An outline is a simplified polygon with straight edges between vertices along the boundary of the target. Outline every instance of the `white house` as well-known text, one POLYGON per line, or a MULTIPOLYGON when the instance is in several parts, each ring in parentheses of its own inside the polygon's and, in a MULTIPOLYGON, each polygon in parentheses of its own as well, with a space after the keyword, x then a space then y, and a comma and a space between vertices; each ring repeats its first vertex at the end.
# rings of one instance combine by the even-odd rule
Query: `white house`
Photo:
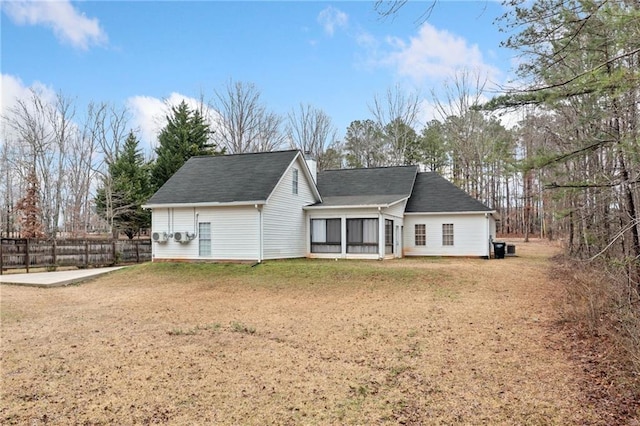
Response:
POLYGON ((332 170, 316 173, 314 161, 305 159, 299 150, 217 156, 200 156, 191 158, 148 201, 144 207, 152 210, 153 260, 232 261, 259 262, 263 260, 300 257, 380 259, 407 256, 490 256, 490 240, 495 237, 495 212, 456 187, 435 173, 419 173, 416 166, 332 170))

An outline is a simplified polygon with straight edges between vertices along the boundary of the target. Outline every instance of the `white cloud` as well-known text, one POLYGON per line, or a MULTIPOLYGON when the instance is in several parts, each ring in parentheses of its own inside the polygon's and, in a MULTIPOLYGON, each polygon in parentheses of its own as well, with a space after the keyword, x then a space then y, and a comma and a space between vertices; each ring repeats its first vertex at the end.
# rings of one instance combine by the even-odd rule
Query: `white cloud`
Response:
POLYGON ((438 109, 436 104, 426 99, 420 101, 419 115, 417 120, 420 124, 419 132, 428 122, 434 120, 441 120, 440 116, 438 113, 438 109))
POLYGON ((166 107, 163 101, 157 98, 146 96, 136 96, 127 99, 126 103, 127 107, 130 111, 132 118, 132 127, 139 130, 139 139, 153 148, 156 144, 157 134, 164 125, 163 121, 166 114, 166 107))
POLYGON ((19 101, 24 101, 27 107, 31 105, 29 101, 32 96, 32 91, 36 93, 45 104, 54 104, 56 95, 53 89, 40 82, 36 81, 29 86, 25 85, 19 77, 8 74, 0 74, 0 124, 1 130, 0 135, 0 139, 5 140, 12 140, 16 138, 14 131, 7 123, 7 120, 11 120, 12 114, 11 110, 17 105, 19 101))
POLYGON ((370 33, 363 30, 359 30, 355 37, 356 43, 360 46, 364 48, 373 50, 377 49, 379 45, 379 41, 370 33))
POLYGON ((0 115, 3 117, 7 116, 11 108, 16 104, 19 99, 26 99, 30 93, 29 88, 25 86, 20 78, 6 74, 0 74, 0 115))
MULTIPOLYGON (((162 99, 148 96, 135 96, 127 99, 126 104, 132 115, 132 127, 138 129, 140 139, 143 143, 147 143, 150 148, 155 148, 157 145, 157 138, 159 133, 166 123, 166 117, 169 113, 172 106, 177 106, 184 100, 192 110, 200 109, 201 101, 198 99, 186 96, 179 93, 173 92, 166 99, 162 99)), ((205 111, 204 115, 209 123, 214 123, 213 117, 217 116, 216 112, 209 109, 205 106, 205 111)))
POLYGON ((462 70, 471 70, 487 77, 491 80, 496 80, 500 73, 498 69, 484 61, 482 53, 477 45, 471 45, 463 38, 444 30, 439 30, 430 24, 426 23, 421 26, 417 35, 405 41, 397 37, 388 37, 385 42, 391 50, 378 59, 379 65, 389 66, 395 69, 398 75, 408 77, 418 83, 422 83, 425 79, 443 79, 451 76, 462 70))
POLYGON ((53 103, 56 95, 53 89, 38 81, 33 82, 30 86, 26 86, 19 77, 8 74, 0 74, 0 86, 1 90, 0 103, 0 115, 6 116, 12 107, 16 105, 19 100, 26 100, 31 97, 32 90, 38 93, 45 102, 53 103))
POLYGON ((344 12, 331 6, 329 6, 321 11, 318 16, 317 20, 323 27, 326 34, 330 36, 333 36, 336 29, 339 28, 346 28, 348 24, 348 15, 344 12))
POLYGON ((58 39, 75 47, 85 50, 91 45, 99 45, 107 42, 107 36, 96 18, 89 18, 74 8, 69 0, 13 0, 2 2, 2 10, 13 22, 19 25, 42 25, 51 28, 58 39))

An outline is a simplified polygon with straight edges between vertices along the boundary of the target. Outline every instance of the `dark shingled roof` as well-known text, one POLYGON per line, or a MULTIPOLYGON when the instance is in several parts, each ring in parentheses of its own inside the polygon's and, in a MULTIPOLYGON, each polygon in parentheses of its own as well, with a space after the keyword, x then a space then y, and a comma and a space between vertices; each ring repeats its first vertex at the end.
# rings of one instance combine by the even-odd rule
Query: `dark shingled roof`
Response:
POLYGON ((262 201, 267 199, 289 165, 300 151, 297 150, 230 155, 214 156, 200 156, 192 157, 147 201, 146 205, 163 204, 220 203, 255 201, 262 201))
POLYGON ((411 197, 410 197, 405 210, 407 213, 428 212, 488 212, 493 210, 469 195, 444 178, 434 172, 418 173, 416 180, 411 197))
POLYGON ((316 204, 318 206, 380 205, 386 205, 408 197, 411 193, 417 170, 417 166, 400 166, 398 167, 370 168, 366 169, 344 169, 323 171, 318 173, 318 189, 323 199, 322 203, 316 204))

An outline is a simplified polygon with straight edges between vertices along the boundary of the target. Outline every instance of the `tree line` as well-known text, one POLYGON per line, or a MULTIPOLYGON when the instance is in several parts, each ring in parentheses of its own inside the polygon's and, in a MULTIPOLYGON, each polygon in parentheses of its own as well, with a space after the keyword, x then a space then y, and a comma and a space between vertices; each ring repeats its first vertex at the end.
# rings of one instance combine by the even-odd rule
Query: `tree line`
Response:
POLYGON ((441 120, 434 119, 419 128, 420 96, 395 87, 373 98, 370 117, 352 121, 340 141, 328 113, 311 105, 301 104, 282 117, 270 112, 260 100, 260 91, 251 83, 229 82, 210 105, 201 101, 195 109, 185 102, 169 106, 152 155, 145 154, 135 130, 131 128, 127 111, 102 103, 90 103, 81 118, 72 99, 58 93, 54 102, 46 102, 42 94, 32 90, 30 99, 20 99, 3 120, 13 138, 5 134, 0 157, 3 172, 0 181, 2 208, 0 215, 2 234, 54 238, 61 232, 67 236, 84 235, 92 231, 103 230, 116 236, 121 233, 131 238, 149 226, 150 216, 140 206, 192 156, 269 151, 296 148, 315 157, 319 169, 419 165, 423 170, 441 173, 475 197, 504 212, 510 220, 504 222, 504 232, 523 232, 524 223, 518 212, 523 205, 518 130, 507 130, 493 115, 475 109, 483 88, 469 84, 469 75, 456 76, 456 90, 449 95, 458 99, 456 111, 440 103, 441 120))

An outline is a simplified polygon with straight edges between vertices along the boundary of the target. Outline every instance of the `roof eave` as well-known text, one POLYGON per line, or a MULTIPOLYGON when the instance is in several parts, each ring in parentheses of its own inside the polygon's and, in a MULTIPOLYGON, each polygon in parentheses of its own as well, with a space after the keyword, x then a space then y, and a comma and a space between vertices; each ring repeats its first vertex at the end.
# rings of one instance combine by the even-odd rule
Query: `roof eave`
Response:
POLYGON ((306 210, 335 209, 355 209, 362 208, 366 209, 371 208, 377 209, 378 208, 389 208, 398 204, 404 201, 408 200, 409 196, 407 196, 388 203, 366 204, 344 205, 328 205, 330 206, 323 205, 316 205, 306 206, 302 208, 306 210))
POLYGON ((200 207, 215 207, 238 206, 242 206, 263 205, 268 202, 265 200, 253 200, 251 201, 244 201, 222 202, 213 202, 191 203, 155 203, 145 204, 141 207, 145 209, 164 208, 177 208, 200 207))
POLYGON ((366 209, 371 208, 375 209, 380 208, 388 208, 392 204, 373 204, 371 205, 335 205, 331 206, 315 205, 307 206, 303 207, 303 210, 314 210, 335 209, 357 209, 361 208, 366 209))
POLYGON ((459 211, 461 212, 450 211, 442 210, 444 211, 428 212, 405 212, 405 215, 440 215, 444 214, 453 215, 458 215, 479 214, 491 214, 493 215, 497 213, 496 210, 471 211, 459 211))

